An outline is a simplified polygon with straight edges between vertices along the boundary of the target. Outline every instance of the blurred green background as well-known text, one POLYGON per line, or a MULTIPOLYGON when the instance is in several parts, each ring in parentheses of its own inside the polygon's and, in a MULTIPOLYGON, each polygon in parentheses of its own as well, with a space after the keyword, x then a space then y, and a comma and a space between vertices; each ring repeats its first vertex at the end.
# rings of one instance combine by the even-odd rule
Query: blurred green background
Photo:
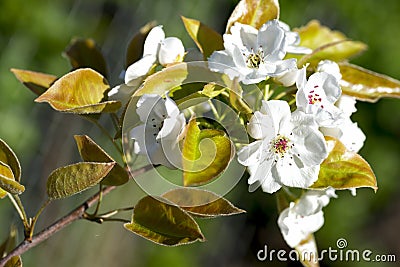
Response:
MULTIPOLYGON (((28 189, 22 196, 30 216, 34 214, 43 200, 46 177, 53 169, 79 160, 73 138, 73 134, 87 134, 101 143, 101 136, 96 129, 80 118, 54 112, 46 104, 34 104, 35 95, 18 83, 9 68, 29 69, 61 76, 70 70, 67 60, 60 55, 73 37, 91 37, 97 41, 108 61, 112 85, 120 82, 118 76, 124 65, 124 56, 127 42, 140 27, 153 19, 164 26, 167 36, 180 36, 187 48, 195 46, 188 36, 180 20, 180 15, 199 20, 223 33, 226 21, 238 1, 230 0, 209 1, 199 0, 66 0, 62 1, 44 0, 0 0, 0 137, 10 145, 20 158, 23 168, 23 183, 28 189)), ((233 217, 199 221, 208 242, 181 247, 168 248, 155 245, 124 230, 120 224, 110 223, 103 225, 79 221, 58 233, 47 241, 23 255, 24 266, 252 266, 301 266, 295 262, 259 262, 255 254, 267 244, 269 249, 287 249, 276 224, 275 198, 259 191, 251 194, 247 192, 246 180, 242 180, 226 197, 238 206, 247 210, 247 214, 233 217)), ((400 185, 398 181, 400 174, 400 99, 383 99, 376 103, 357 103, 358 112, 352 116, 368 137, 361 154, 370 162, 377 176, 379 189, 376 193, 369 189, 359 189, 355 198, 348 192, 338 192, 339 198, 332 201, 325 211, 326 224, 316 235, 319 248, 336 248, 336 239, 347 238, 349 249, 370 249, 376 254, 395 254, 400 261, 400 185)), ((365 53, 352 61, 362 66, 400 79, 400 2, 396 0, 323 0, 281 0, 281 19, 293 27, 304 25, 311 19, 317 19, 331 28, 344 32, 348 37, 368 43, 369 49, 365 53)), ((86 199, 92 191, 64 201, 55 201, 49 208, 39 222, 38 228, 44 227, 86 199)), ((131 182, 109 195, 109 205, 131 206, 144 194, 131 182)), ((22 227, 8 199, 0 201, 0 240, 4 240, 12 222, 22 227)), ((336 262, 324 260, 320 266, 397 266, 393 263, 336 262)))

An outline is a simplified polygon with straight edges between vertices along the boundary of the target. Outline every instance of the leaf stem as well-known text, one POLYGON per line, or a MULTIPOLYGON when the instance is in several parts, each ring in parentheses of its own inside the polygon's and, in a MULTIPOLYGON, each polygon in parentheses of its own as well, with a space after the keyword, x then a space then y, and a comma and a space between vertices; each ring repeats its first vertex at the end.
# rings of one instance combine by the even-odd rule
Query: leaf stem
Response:
POLYGON ((8 195, 10 200, 17 211, 23 223, 25 229, 25 233, 29 232, 30 224, 24 208, 21 200, 18 195, 9 194, 8 192, 7 196, 8 195))
POLYGON ((36 224, 37 221, 39 217, 47 206, 49 205, 52 200, 51 199, 47 199, 42 205, 36 214, 32 219, 30 226, 29 233, 28 240, 31 240, 33 235, 36 224))

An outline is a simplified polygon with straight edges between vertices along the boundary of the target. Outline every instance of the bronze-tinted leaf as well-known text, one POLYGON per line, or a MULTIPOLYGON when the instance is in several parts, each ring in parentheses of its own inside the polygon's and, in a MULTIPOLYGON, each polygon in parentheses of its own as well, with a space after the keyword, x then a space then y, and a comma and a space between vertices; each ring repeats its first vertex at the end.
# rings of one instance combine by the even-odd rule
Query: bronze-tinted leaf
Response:
POLYGON ((224 49, 222 36, 218 33, 204 24, 197 20, 187 18, 182 16, 182 20, 187 31, 189 35, 195 43, 203 55, 205 60, 215 51, 224 49))
POLYGON ((59 168, 53 171, 49 176, 47 183, 47 193, 50 199, 56 199, 68 197, 83 191, 99 183, 111 170, 116 162, 105 163, 83 162, 59 168))
POLYGON ((182 163, 184 171, 183 176, 183 184, 186 186, 201 185, 207 183, 221 174, 225 170, 229 163, 232 155, 232 146, 230 140, 223 131, 211 129, 200 130, 195 119, 192 119, 187 126, 187 132, 183 143, 182 154, 183 156, 182 163))
POLYGON ((31 91, 37 95, 41 95, 43 93, 56 81, 57 77, 53 75, 37 72, 26 70, 16 69, 12 68, 11 71, 21 83, 31 90, 31 91))
POLYGON ((278 0, 241 0, 237 5, 234 10, 227 22, 226 31, 228 34, 230 31, 230 27, 236 22, 250 25, 258 29, 266 22, 270 20, 279 18, 279 5, 278 0))
POLYGON ((201 217, 209 217, 209 218, 222 216, 226 216, 244 213, 245 211, 236 207, 230 202, 224 198, 214 193, 209 191, 192 188, 179 188, 166 192, 162 197, 169 200, 188 212, 193 215, 201 217))
POLYGON ((204 237, 196 221, 186 212, 174 204, 165 199, 158 197, 146 196, 139 201, 135 207, 131 222, 124 225, 126 229, 158 244, 172 246, 186 244, 198 241, 204 241, 204 237))
POLYGON ((23 266, 21 257, 19 256, 14 256, 8 261, 7 262, 4 267, 21 267, 23 266))
POLYGON ((373 171, 368 163, 358 154, 347 150, 345 146, 337 139, 332 137, 326 136, 325 138, 327 143, 329 154, 327 158, 321 164, 318 180, 310 187, 313 189, 323 189, 330 186, 336 189, 346 189, 364 187, 368 187, 377 190, 377 182, 373 171))
POLYGON ((19 182, 15 181, 14 175, 11 168, 6 164, 5 163, 0 161, 0 198, 4 198, 5 197, 7 192, 11 194, 20 194, 24 192, 25 188, 19 182))
POLYGON ((300 36, 300 45, 306 47, 313 49, 313 53, 302 57, 299 61, 298 65, 301 67, 306 63, 310 63, 312 67, 316 66, 320 60, 327 59, 338 62, 355 56, 366 50, 367 48, 366 44, 356 41, 351 41, 342 33, 338 31, 334 31, 322 25, 316 20, 312 20, 305 26, 297 30, 300 36))
POLYGON ((35 99, 35 102, 48 102, 55 110, 65 112, 80 114, 93 114, 105 112, 115 112, 121 107, 121 103, 117 101, 111 101, 101 102, 106 98, 106 94, 110 88, 105 78, 101 74, 91 69, 88 68, 84 69, 78 69, 65 75, 59 79, 45 92, 42 95, 35 99))
MULTIPOLYGON (((74 137, 80 154, 82 159, 87 162, 115 162, 115 160, 110 156, 97 144, 89 137, 85 135, 75 135, 74 137)), ((121 185, 125 183, 129 180, 129 176, 123 167, 116 163, 113 168, 102 181, 101 183, 105 185, 112 185, 117 186, 121 185)))
POLYGON ((15 154, 9 146, 1 139, 0 140, 0 162, 4 163, 10 167, 13 173, 14 179, 18 182, 20 181, 21 177, 21 167, 18 159, 15 154))
POLYGON ((341 87, 344 94, 356 97, 359 100, 371 102, 375 102, 382 97, 387 97, 400 98, 400 81, 392 78, 388 76, 371 71, 363 68, 359 66, 347 63, 339 63, 342 79, 340 82, 341 87))
POLYGON ((142 27, 141 27, 139 31, 130 41, 127 48, 126 55, 126 63, 125 68, 128 68, 131 64, 135 62, 141 58, 143 54, 144 44, 146 38, 151 29, 156 26, 156 21, 151 21, 153 22, 148 23, 142 27))
POLYGON ((104 57, 101 50, 93 39, 74 38, 65 50, 64 52, 65 56, 69 59, 71 65, 74 69, 83 68, 90 68, 95 70, 100 73, 106 77, 108 76, 107 65, 104 57))

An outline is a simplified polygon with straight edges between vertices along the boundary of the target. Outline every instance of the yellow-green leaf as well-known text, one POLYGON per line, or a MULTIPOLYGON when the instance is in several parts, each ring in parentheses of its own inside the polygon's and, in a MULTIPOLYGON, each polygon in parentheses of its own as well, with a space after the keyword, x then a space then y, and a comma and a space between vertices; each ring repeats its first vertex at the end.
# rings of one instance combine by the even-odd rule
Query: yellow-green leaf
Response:
POLYGON ((12 68, 11 71, 21 83, 31 90, 31 91, 37 95, 41 95, 43 93, 56 81, 57 77, 53 75, 37 72, 27 70, 17 69, 12 68))
POLYGON ((227 22, 226 31, 228 34, 230 31, 230 27, 236 22, 250 25, 258 29, 266 22, 273 19, 278 19, 280 10, 278 0, 241 0, 237 5, 234 10, 227 22))
POLYGON ((17 157, 10 147, 1 139, 0 140, 0 162, 1 162, 7 165, 11 168, 13 175, 14 179, 18 182, 20 181, 21 177, 21 167, 19 161, 17 157))
POLYGON ((195 43, 203 55, 205 60, 215 51, 224 49, 222 36, 218 33, 204 24, 197 20, 188 18, 181 16, 182 20, 187 31, 189 35, 195 43))
POLYGON ((221 216, 226 216, 238 214, 245 213, 245 211, 236 207, 230 202, 224 198, 214 193, 209 191, 192 188, 179 188, 166 192, 162 197, 169 200, 177 205, 191 214, 196 216, 209 218, 221 216))
POLYGON ((336 189, 346 189, 364 187, 369 187, 377 191, 377 182, 373 171, 368 163, 359 155, 346 149, 346 148, 338 139, 327 136, 325 138, 327 143, 329 154, 327 158, 321 164, 318 180, 310 187, 314 189, 323 189, 330 186, 336 189))
POLYGON ((338 31, 334 31, 322 25, 316 20, 312 20, 305 26, 297 30, 300 36, 300 45, 306 47, 313 49, 312 53, 304 56, 299 61, 299 66, 303 66, 307 61, 314 68, 320 60, 327 59, 338 62, 355 56, 367 49, 367 45, 358 41, 351 41, 342 33, 338 31))
MULTIPOLYGON (((82 159, 87 162, 115 162, 115 160, 110 156, 97 144, 89 137, 85 135, 75 135, 74 137, 80 154, 82 159)), ((125 183, 129 180, 129 176, 123 167, 116 163, 113 168, 102 181, 101 183, 105 185, 112 185, 117 186, 121 185, 125 183)))
POLYGON ((232 146, 230 140, 223 131, 211 129, 200 130, 195 119, 192 119, 187 126, 187 132, 183 143, 182 154, 183 156, 182 163, 184 171, 183 176, 183 182, 184 186, 191 186, 204 184, 219 176, 225 170, 228 165, 232 155, 232 146))
POLYGON ((15 180, 14 175, 10 167, 3 162, 0 162, 0 198, 2 198, 6 195, 4 195, 4 191, 5 191, 11 194, 19 194, 23 193, 25 189, 24 186, 15 180))
POLYGON ((116 162, 105 163, 83 162, 59 168, 53 171, 49 176, 47 183, 47 193, 50 199, 56 199, 68 197, 83 191, 99 183, 111 170, 116 162))
POLYGON ((131 222, 124 225, 126 229, 134 233, 158 244, 169 246, 173 246, 191 243, 197 241, 204 241, 205 239, 197 223, 189 214, 179 207, 165 199, 158 197, 146 196, 139 201, 135 207, 131 222))
POLYGON ((374 72, 363 68, 359 66, 347 63, 339 63, 342 79, 340 82, 341 87, 344 94, 356 97, 359 100, 371 102, 375 102, 382 97, 400 98, 400 81, 385 75, 374 72))
POLYGON ((151 21, 153 22, 148 23, 142 27, 141 27, 139 31, 130 41, 127 48, 126 55, 126 63, 125 68, 129 67, 131 64, 135 62, 141 58, 143 54, 144 44, 146 38, 151 29, 156 26, 156 21, 151 21))
POLYGON ((64 52, 65 56, 69 59, 71 65, 74 69, 83 68, 90 68, 95 70, 100 73, 106 77, 108 76, 107 66, 106 62, 101 50, 93 39, 74 38, 67 47, 64 52))
POLYGON ((106 96, 106 94, 110 88, 105 78, 97 72, 88 68, 83 69, 78 69, 67 74, 59 79, 45 92, 37 98, 36 97, 35 102, 48 102, 55 110, 65 112, 79 114, 93 114, 105 112, 115 112, 121 107, 121 103, 117 101, 109 101, 103 102, 106 96))
POLYGON ((9 260, 8 260, 4 267, 21 267, 23 266, 21 257, 19 256, 14 256, 9 260))

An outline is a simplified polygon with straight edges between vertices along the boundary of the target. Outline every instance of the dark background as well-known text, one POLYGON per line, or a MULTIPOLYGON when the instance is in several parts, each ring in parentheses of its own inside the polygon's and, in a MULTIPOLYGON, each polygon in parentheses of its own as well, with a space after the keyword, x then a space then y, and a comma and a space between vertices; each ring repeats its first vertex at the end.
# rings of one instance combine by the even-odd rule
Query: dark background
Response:
MULTIPOLYGON (((179 36, 187 49, 194 46, 181 23, 180 15, 197 19, 223 33, 226 21, 238 1, 222 0, 217 1, 153 0, 118 0, 114 1, 76 0, 57 1, 49 0, 1 0, 0 5, 0 137, 14 149, 21 161, 23 169, 23 184, 28 188, 21 198, 27 205, 28 215, 33 215, 44 199, 46 177, 53 169, 79 160, 73 138, 73 134, 88 134, 101 144, 102 136, 90 124, 78 117, 57 113, 44 104, 33 104, 35 96, 18 82, 8 69, 13 68, 29 69, 61 76, 70 70, 67 60, 60 55, 73 37, 91 37, 97 41, 108 61, 112 84, 120 83, 118 76, 123 67, 126 44, 135 32, 147 22, 154 20, 163 25, 167 36, 179 36)), ((260 266, 269 264, 273 266, 301 266, 295 262, 258 262, 255 254, 266 245, 271 249, 288 249, 281 236, 276 221, 278 215, 274 197, 259 191, 249 194, 244 180, 226 197, 236 205, 247 210, 247 214, 233 217, 199 221, 208 242, 170 248, 157 246, 124 230, 119 223, 99 225, 83 221, 74 223, 42 244, 23 255, 25 266, 260 266)), ((339 197, 324 209, 326 222, 323 228, 315 234, 320 249, 336 248, 336 240, 343 237, 347 240, 349 249, 370 249, 374 254, 394 254, 400 259, 400 242, 399 238, 400 214, 399 178, 400 170, 400 99, 383 99, 374 104, 358 102, 358 112, 352 117, 368 137, 360 154, 369 161, 377 176, 379 189, 376 193, 369 189, 359 189, 356 197, 352 197, 348 191, 338 193, 339 197)), ((375 1, 371 0, 299 0, 295 1, 281 0, 281 19, 293 28, 304 25, 312 19, 319 19, 321 23, 346 34, 349 38, 367 43, 370 47, 365 53, 352 61, 362 66, 400 79, 400 15, 400 2, 396 0, 375 1)), ((88 196, 89 192, 67 200, 54 202, 41 218, 38 227, 43 227, 73 208, 88 196)), ((108 199, 110 206, 131 206, 144 195, 133 182, 113 192, 108 199)), ((0 201, 0 240, 4 240, 12 221, 21 227, 16 214, 6 198, 0 201)), ((324 260, 322 266, 395 266, 396 264, 330 261, 324 260)))

